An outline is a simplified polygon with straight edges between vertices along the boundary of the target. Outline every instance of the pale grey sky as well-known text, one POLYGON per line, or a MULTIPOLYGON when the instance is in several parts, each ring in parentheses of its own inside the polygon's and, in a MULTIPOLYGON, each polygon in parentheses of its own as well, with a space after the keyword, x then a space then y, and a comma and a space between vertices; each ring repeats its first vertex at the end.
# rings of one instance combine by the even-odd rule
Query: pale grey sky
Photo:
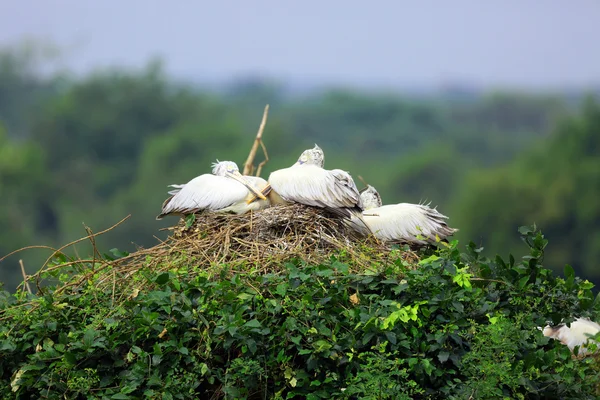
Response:
POLYGON ((292 80, 383 85, 435 85, 457 81, 489 86, 507 85, 536 87, 585 86, 600 83, 600 0, 577 0, 569 2, 561 0, 466 0, 409 2, 398 0, 363 1, 321 0, 286 1, 278 0, 226 1, 179 0, 174 2, 139 0, 1 0, 0 5, 0 45, 10 44, 26 37, 50 40, 71 49, 67 64, 79 73, 103 65, 122 65, 141 66, 154 55, 164 56, 168 70, 179 76, 204 80, 225 79, 248 74, 257 74, 292 80))

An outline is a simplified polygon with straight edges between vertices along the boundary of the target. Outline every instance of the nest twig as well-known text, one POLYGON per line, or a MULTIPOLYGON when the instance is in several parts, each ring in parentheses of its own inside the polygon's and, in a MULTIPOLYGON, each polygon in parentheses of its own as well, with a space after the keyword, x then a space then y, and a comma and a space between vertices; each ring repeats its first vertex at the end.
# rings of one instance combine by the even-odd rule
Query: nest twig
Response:
POLYGON ((256 137, 244 166, 243 175, 252 175, 255 171, 253 163, 259 146, 262 148, 265 158, 258 166, 256 170, 256 176, 260 176, 263 167, 269 160, 267 151, 265 146, 262 140, 262 137, 267 120, 269 108, 268 103, 265 107, 262 118, 256 137))

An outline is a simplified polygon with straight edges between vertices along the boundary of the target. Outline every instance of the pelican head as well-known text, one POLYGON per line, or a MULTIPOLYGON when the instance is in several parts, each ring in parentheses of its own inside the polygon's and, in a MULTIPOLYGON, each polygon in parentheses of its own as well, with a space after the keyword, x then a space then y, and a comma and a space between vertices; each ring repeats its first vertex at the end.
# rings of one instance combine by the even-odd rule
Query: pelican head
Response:
POLYGON ((362 190, 360 194, 363 204, 364 209, 366 210, 374 208, 381 207, 382 205, 382 200, 380 195, 376 189, 372 185, 367 185, 367 188, 362 190))
POLYGON ((212 164, 212 174, 218 176, 223 176, 231 178, 243 184, 249 190, 255 195, 262 200, 266 200, 266 197, 258 190, 251 185, 244 177, 239 171, 239 169, 236 163, 232 161, 223 161, 219 162, 217 159, 217 162, 212 164))
POLYGON ((314 165, 323 168, 324 166, 324 152, 316 143, 314 149, 307 149, 302 153, 297 161, 296 165, 314 165))
POLYGON ((217 176, 240 175, 238 166, 235 162, 231 161, 221 161, 221 162, 217 160, 217 162, 212 164, 212 174, 217 176))

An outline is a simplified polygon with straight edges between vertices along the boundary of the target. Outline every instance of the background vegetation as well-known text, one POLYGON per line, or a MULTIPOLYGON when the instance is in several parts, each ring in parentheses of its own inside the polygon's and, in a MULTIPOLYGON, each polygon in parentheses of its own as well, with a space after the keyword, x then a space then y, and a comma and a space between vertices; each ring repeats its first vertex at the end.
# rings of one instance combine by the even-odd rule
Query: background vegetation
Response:
POLYGON ((21 291, 12 296, 0 291, 0 396, 4 399, 80 399, 326 399, 597 399, 600 388, 598 356, 574 359, 566 346, 546 337, 535 327, 573 315, 598 316, 600 296, 593 298, 591 283, 576 277, 572 268, 566 267, 564 280, 542 266, 547 240, 536 229, 524 227, 519 230, 529 249, 522 258, 486 258, 472 242, 462 253, 456 241, 436 252, 422 253, 418 268, 403 261, 397 250, 397 258, 366 273, 355 274, 356 267, 331 254, 331 261, 311 266, 299 260, 284 263, 266 273, 256 273, 253 266, 206 265, 177 252, 157 254, 161 270, 150 259, 133 273, 113 264, 83 262, 77 265, 60 256, 44 275, 68 282, 70 272, 82 285, 49 287, 37 296, 21 291))
MULTIPOLYGON (((36 243, 57 246, 85 234, 82 222, 98 231, 132 213, 131 220, 100 240, 99 247, 130 250, 155 244, 161 228, 175 221, 155 222, 169 183, 183 183, 208 170, 214 159, 244 160, 266 103, 272 105, 265 139, 271 158, 263 175, 294 162, 300 151, 317 143, 326 151, 326 167, 348 169, 356 179, 359 175, 379 189, 387 203, 429 201, 450 217, 450 224, 461 229, 457 236, 465 243, 473 239, 490 254, 515 252, 517 226, 536 222, 554 245, 548 250, 546 265, 560 271, 567 262, 582 276, 599 283, 600 231, 600 164, 600 108, 593 100, 570 94, 486 93, 451 91, 423 95, 325 89, 304 93, 289 92, 283 84, 251 79, 237 81, 216 91, 168 79, 159 62, 151 62, 142 70, 100 70, 84 77, 50 69, 43 54, 31 48, 6 48, 0 54, 0 257, 18 248, 36 243)), ((12 290, 21 279, 17 261, 21 256, 29 273, 36 271, 49 252, 33 250, 0 261, 0 279, 12 290)), ((86 254, 90 249, 80 246, 79 251, 86 254)))

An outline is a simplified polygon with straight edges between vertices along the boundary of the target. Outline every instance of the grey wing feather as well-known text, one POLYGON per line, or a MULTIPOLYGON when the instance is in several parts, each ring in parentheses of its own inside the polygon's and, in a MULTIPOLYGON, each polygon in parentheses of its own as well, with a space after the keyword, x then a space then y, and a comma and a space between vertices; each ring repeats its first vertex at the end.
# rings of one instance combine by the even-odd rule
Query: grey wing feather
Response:
POLYGON ((334 169, 329 172, 335 177, 336 186, 343 194, 340 198, 347 201, 352 200, 347 203, 346 207, 357 207, 362 210, 363 208, 362 200, 359 192, 354 181, 348 172, 338 169, 334 169))

